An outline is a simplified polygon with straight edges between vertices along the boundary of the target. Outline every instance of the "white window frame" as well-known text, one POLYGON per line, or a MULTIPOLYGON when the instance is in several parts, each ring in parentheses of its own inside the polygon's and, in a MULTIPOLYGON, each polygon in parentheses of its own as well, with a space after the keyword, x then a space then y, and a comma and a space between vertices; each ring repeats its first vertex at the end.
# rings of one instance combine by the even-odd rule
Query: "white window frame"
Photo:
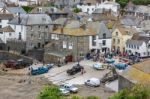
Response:
POLYGON ((69 42, 68 46, 69 44, 68 49, 73 49, 73 42, 69 42))
POLYGON ((65 41, 63 41, 63 48, 67 48, 67 42, 65 41))

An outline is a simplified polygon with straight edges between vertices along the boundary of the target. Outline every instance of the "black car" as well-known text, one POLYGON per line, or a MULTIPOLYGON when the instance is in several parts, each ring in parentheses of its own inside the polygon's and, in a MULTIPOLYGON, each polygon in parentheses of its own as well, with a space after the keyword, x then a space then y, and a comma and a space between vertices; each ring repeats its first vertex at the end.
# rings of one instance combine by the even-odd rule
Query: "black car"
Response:
POLYGON ((85 69, 81 66, 76 65, 78 66, 73 66, 72 68, 67 70, 67 74, 69 75, 73 75, 79 72, 81 72, 82 69, 85 69))

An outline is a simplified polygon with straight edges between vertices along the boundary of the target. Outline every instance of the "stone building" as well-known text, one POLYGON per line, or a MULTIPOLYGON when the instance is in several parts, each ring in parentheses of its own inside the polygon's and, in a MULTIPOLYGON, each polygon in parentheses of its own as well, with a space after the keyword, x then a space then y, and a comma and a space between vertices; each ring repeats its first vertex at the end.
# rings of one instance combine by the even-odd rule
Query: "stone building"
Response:
MULTIPOLYGON (((49 36, 48 32, 52 30, 51 23, 52 22, 50 17, 48 15, 44 14, 22 14, 24 15, 20 15, 9 22, 10 26, 15 30, 15 39, 11 39, 10 38, 9 43, 16 41, 14 42, 18 42, 15 44, 13 43, 14 46, 9 46, 7 47, 11 50, 16 48, 12 48, 14 47, 18 45, 19 45, 18 43, 23 43, 24 45, 25 43, 25 49, 21 47, 20 48, 18 51, 21 52, 23 49, 26 53, 27 52, 30 50, 39 48, 43 48, 46 43, 48 42, 49 36)), ((10 43, 9 45, 11 45, 10 43)), ((21 45, 23 44, 20 44, 21 45)))
POLYGON ((56 60, 53 62, 57 62, 57 60, 66 59, 68 61, 76 61, 84 58, 85 55, 88 51, 89 53, 89 36, 94 35, 96 35, 96 32, 89 28, 86 28, 82 23, 77 20, 65 20, 63 21, 59 21, 65 24, 61 25, 63 24, 60 23, 59 27, 57 24, 54 28, 54 30, 51 34, 51 38, 50 43, 46 46, 45 51, 46 51, 45 56, 45 60, 46 62, 56 60))

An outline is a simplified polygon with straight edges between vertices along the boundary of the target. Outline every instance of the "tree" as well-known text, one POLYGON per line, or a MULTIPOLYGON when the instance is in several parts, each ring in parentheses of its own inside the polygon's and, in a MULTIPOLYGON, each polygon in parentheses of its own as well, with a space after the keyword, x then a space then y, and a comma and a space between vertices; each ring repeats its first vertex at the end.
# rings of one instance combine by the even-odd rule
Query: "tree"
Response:
POLYGON ((133 3, 137 5, 146 5, 150 4, 150 0, 132 0, 133 3))
POLYGON ((120 5, 122 9, 126 6, 129 1, 130 0, 116 0, 116 3, 117 1, 120 5))
POLYGON ((99 97, 95 96, 88 96, 87 99, 101 99, 99 97))
POLYGON ((32 7, 26 6, 22 6, 23 9, 28 13, 34 8, 32 7))

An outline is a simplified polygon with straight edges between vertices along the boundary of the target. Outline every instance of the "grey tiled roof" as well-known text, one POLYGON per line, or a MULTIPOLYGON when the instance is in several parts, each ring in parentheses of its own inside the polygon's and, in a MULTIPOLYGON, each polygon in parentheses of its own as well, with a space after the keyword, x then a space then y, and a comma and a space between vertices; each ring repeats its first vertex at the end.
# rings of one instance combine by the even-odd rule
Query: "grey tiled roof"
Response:
POLYGON ((51 24, 52 22, 51 18, 46 14, 21 14, 20 16, 21 22, 19 23, 18 21, 19 17, 15 17, 14 19, 9 22, 9 24, 13 24, 18 25, 16 24, 27 25, 42 25, 51 24))
POLYGON ((138 21, 135 19, 133 19, 128 17, 124 17, 121 19, 121 23, 126 26, 137 26, 138 25, 138 21))
POLYGON ((24 9, 21 7, 7 7, 7 9, 10 13, 15 14, 20 13, 21 14, 25 14, 26 13, 24 9))
POLYGON ((97 36, 98 34, 99 38, 103 38, 103 34, 106 33, 106 38, 111 38, 111 33, 107 27, 104 22, 88 22, 87 25, 87 27, 93 28, 97 33, 97 36))
POLYGON ((133 45, 140 46, 145 42, 143 41, 138 40, 134 40, 130 39, 132 40, 127 40, 126 44, 129 45, 133 45))
POLYGON ((111 33, 104 23, 102 21, 99 25, 99 33, 98 31, 99 38, 103 38, 103 34, 106 33, 106 38, 111 38, 111 33))

